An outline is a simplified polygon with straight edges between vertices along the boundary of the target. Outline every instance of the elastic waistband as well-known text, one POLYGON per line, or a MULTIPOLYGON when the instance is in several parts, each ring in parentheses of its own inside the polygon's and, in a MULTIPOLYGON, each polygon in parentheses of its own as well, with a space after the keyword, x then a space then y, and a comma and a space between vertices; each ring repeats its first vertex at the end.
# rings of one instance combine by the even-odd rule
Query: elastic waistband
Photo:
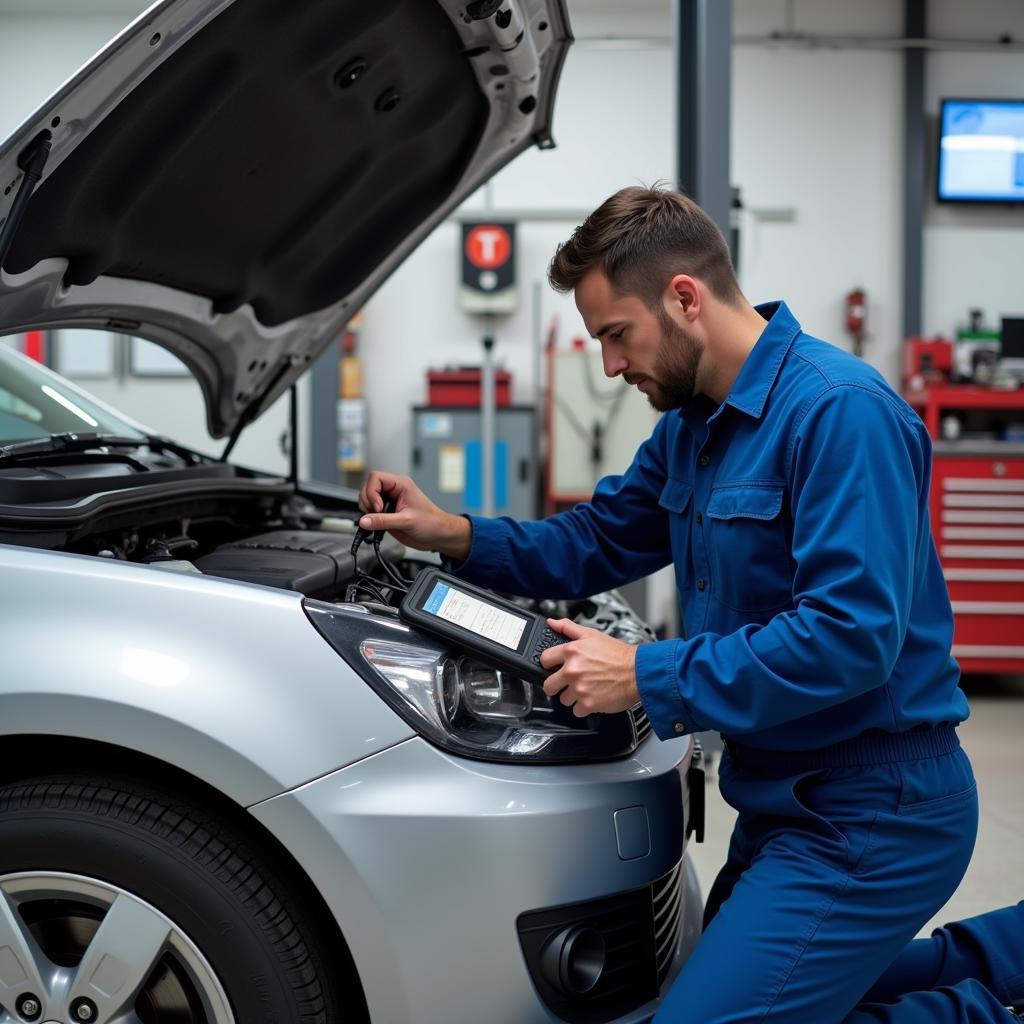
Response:
POLYGON ((904 733, 892 733, 881 730, 870 730, 856 737, 819 749, 803 751, 775 751, 745 746, 723 736, 724 747, 737 765, 753 768, 770 768, 793 771, 863 766, 927 759, 955 752, 961 747, 955 726, 946 724, 929 727, 918 727, 904 733))

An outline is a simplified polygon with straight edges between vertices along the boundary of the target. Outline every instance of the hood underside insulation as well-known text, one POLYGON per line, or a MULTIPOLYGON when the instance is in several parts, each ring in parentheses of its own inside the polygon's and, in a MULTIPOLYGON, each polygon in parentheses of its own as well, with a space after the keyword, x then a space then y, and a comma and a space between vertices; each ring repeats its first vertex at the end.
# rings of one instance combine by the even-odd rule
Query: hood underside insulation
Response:
POLYGON ((476 150, 487 123, 488 107, 453 24, 439 5, 420 0, 238 0, 151 73, 46 179, 32 197, 4 269, 17 274, 50 257, 67 258, 66 285, 86 285, 102 275, 154 282, 212 300, 215 312, 224 313, 250 302, 260 322, 270 327, 322 308, 349 292, 452 192, 476 150))

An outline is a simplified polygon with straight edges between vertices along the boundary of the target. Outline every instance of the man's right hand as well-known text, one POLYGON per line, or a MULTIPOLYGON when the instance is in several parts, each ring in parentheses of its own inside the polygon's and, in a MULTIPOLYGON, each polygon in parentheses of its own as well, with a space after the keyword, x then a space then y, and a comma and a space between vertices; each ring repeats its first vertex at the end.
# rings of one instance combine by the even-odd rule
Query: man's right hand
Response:
POLYGON ((386 530, 403 545, 419 550, 430 550, 460 561, 468 557, 472 536, 471 524, 466 518, 446 512, 430 501, 409 477, 373 470, 369 474, 360 491, 358 500, 359 508, 365 513, 358 524, 368 530, 386 530), (395 512, 387 514, 382 511, 388 499, 396 501, 395 512))

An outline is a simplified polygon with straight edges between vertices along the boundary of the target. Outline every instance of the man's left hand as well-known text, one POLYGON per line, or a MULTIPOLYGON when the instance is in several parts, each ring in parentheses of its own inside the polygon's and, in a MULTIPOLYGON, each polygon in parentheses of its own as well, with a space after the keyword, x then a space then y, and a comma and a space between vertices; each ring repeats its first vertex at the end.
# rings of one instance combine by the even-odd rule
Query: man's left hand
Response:
POLYGON ((548 619, 548 627, 568 638, 570 642, 550 648, 541 655, 541 665, 552 673, 545 681, 543 689, 550 696, 558 695, 563 704, 571 706, 576 717, 583 717, 595 713, 617 713, 633 707, 640 700, 635 675, 636 648, 594 629, 581 626, 569 619, 548 619))

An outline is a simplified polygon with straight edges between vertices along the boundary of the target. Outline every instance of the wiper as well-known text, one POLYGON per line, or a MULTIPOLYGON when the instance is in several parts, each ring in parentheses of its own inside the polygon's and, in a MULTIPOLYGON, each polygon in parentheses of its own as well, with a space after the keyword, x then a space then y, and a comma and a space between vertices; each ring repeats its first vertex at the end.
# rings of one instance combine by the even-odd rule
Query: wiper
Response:
POLYGON ((196 462, 197 454, 162 438, 148 436, 130 437, 92 432, 67 432, 53 434, 48 437, 0 445, 0 463, 21 461, 43 455, 85 452, 103 448, 130 448, 149 447, 155 451, 170 451, 180 455, 190 462, 196 462))

